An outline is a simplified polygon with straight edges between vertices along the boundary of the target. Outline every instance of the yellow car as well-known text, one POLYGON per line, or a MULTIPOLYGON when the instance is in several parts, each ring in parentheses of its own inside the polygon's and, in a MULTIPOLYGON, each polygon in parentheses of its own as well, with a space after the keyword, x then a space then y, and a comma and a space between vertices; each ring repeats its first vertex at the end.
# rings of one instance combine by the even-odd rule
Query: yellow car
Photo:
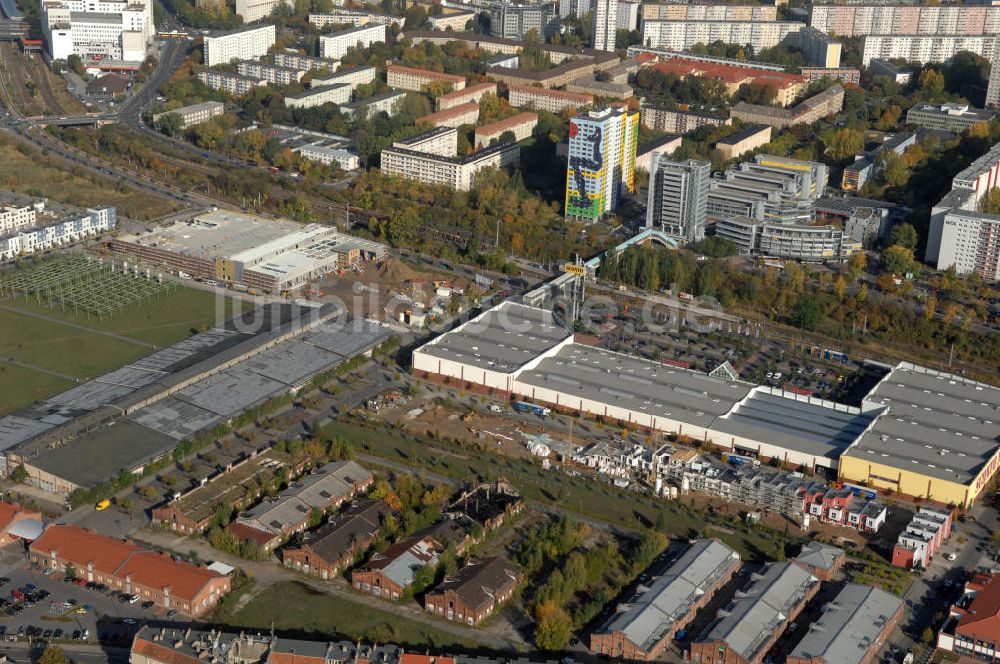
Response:
POLYGON ((75 609, 75 613, 78 614, 87 614, 87 610, 84 606, 80 606, 75 609))
POLYGON ((102 511, 108 508, 111 504, 109 499, 103 499, 96 504, 95 509, 98 511, 102 511))

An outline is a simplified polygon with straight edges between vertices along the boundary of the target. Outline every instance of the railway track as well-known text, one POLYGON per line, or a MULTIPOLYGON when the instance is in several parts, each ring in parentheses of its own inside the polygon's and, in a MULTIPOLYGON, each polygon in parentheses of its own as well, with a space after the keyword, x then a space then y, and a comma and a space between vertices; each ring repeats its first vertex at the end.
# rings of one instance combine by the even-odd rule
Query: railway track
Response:
POLYGON ((44 101, 48 108, 50 114, 59 115, 66 115, 67 111, 58 101, 52 89, 47 70, 40 57, 31 57, 28 61, 32 64, 24 69, 29 70, 34 70, 34 78, 44 101))

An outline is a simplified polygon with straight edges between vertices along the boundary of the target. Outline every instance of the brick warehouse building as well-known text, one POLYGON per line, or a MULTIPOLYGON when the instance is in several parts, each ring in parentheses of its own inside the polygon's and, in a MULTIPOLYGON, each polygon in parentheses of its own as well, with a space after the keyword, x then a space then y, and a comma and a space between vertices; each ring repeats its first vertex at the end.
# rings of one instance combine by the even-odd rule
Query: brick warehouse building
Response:
POLYGON ((352 561, 354 555, 369 546, 376 537, 382 522, 389 513, 389 507, 382 501, 365 500, 351 506, 340 515, 317 529, 306 533, 300 545, 285 548, 281 553, 282 562, 285 566, 326 579, 333 578, 352 561))
POLYGON ((511 597, 521 578, 513 564, 503 558, 497 557, 471 561, 451 577, 445 578, 439 586, 425 596, 425 607, 428 612, 446 619, 471 625, 476 625, 493 613, 496 608, 511 597))
POLYGON ((68 525, 52 525, 30 545, 29 558, 32 563, 64 572, 71 570, 80 578, 97 583, 103 583, 116 590, 137 595, 142 599, 152 601, 159 607, 174 610, 196 618, 211 610, 230 589, 230 579, 204 567, 174 560, 167 554, 146 549, 126 540, 110 538, 80 527, 68 525))
POLYGON ((731 580, 741 565, 739 554, 718 540, 696 540, 662 575, 648 582, 648 587, 642 587, 590 636, 590 651, 597 655, 636 661, 653 661, 661 659, 676 634, 687 626, 701 608, 709 603, 717 592, 731 580))
POLYGON ((427 565, 436 565, 440 554, 445 548, 440 542, 431 537, 416 535, 402 540, 392 545, 384 553, 376 553, 366 562, 352 571, 351 580, 353 586, 363 592, 397 602, 412 583, 416 570, 427 565))

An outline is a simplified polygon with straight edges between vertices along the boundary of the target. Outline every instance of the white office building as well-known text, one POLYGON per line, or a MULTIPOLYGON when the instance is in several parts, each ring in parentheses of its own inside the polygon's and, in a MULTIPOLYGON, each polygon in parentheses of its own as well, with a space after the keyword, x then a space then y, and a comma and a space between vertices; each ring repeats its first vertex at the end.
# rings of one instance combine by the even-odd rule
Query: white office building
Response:
POLYGON ((320 55, 324 58, 340 60, 350 48, 355 47, 365 48, 377 42, 384 42, 386 38, 386 24, 370 24, 359 27, 347 29, 325 35, 320 35, 320 55))
POLYGON ((708 161, 689 160, 682 162, 671 161, 667 152, 654 152, 651 158, 646 227, 658 229, 679 240, 682 244, 698 242, 704 238, 704 231, 707 214, 707 203, 711 173, 711 165, 708 161))
POLYGON ((276 30, 273 24, 240 29, 204 38, 204 63, 210 67, 229 63, 234 60, 252 60, 260 58, 267 54, 276 42, 276 30))
POLYGON ((618 0, 594 0, 593 9, 593 23, 592 46, 595 50, 610 51, 615 51, 618 12, 618 0))
POLYGON ((53 59, 65 59, 72 55, 138 62, 145 60, 147 43, 151 40, 155 30, 151 9, 143 2, 118 2, 102 0, 91 1, 75 0, 51 0, 41 3, 41 26, 49 56, 53 59))

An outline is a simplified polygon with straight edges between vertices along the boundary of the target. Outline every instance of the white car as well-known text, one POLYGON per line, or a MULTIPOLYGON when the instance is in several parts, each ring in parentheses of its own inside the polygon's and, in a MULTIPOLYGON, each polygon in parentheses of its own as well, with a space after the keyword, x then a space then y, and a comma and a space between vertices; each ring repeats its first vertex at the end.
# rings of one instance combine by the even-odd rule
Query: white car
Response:
POLYGON ((957 559, 957 555, 954 553, 950 552, 945 555, 946 560, 950 561, 954 561, 957 559))

